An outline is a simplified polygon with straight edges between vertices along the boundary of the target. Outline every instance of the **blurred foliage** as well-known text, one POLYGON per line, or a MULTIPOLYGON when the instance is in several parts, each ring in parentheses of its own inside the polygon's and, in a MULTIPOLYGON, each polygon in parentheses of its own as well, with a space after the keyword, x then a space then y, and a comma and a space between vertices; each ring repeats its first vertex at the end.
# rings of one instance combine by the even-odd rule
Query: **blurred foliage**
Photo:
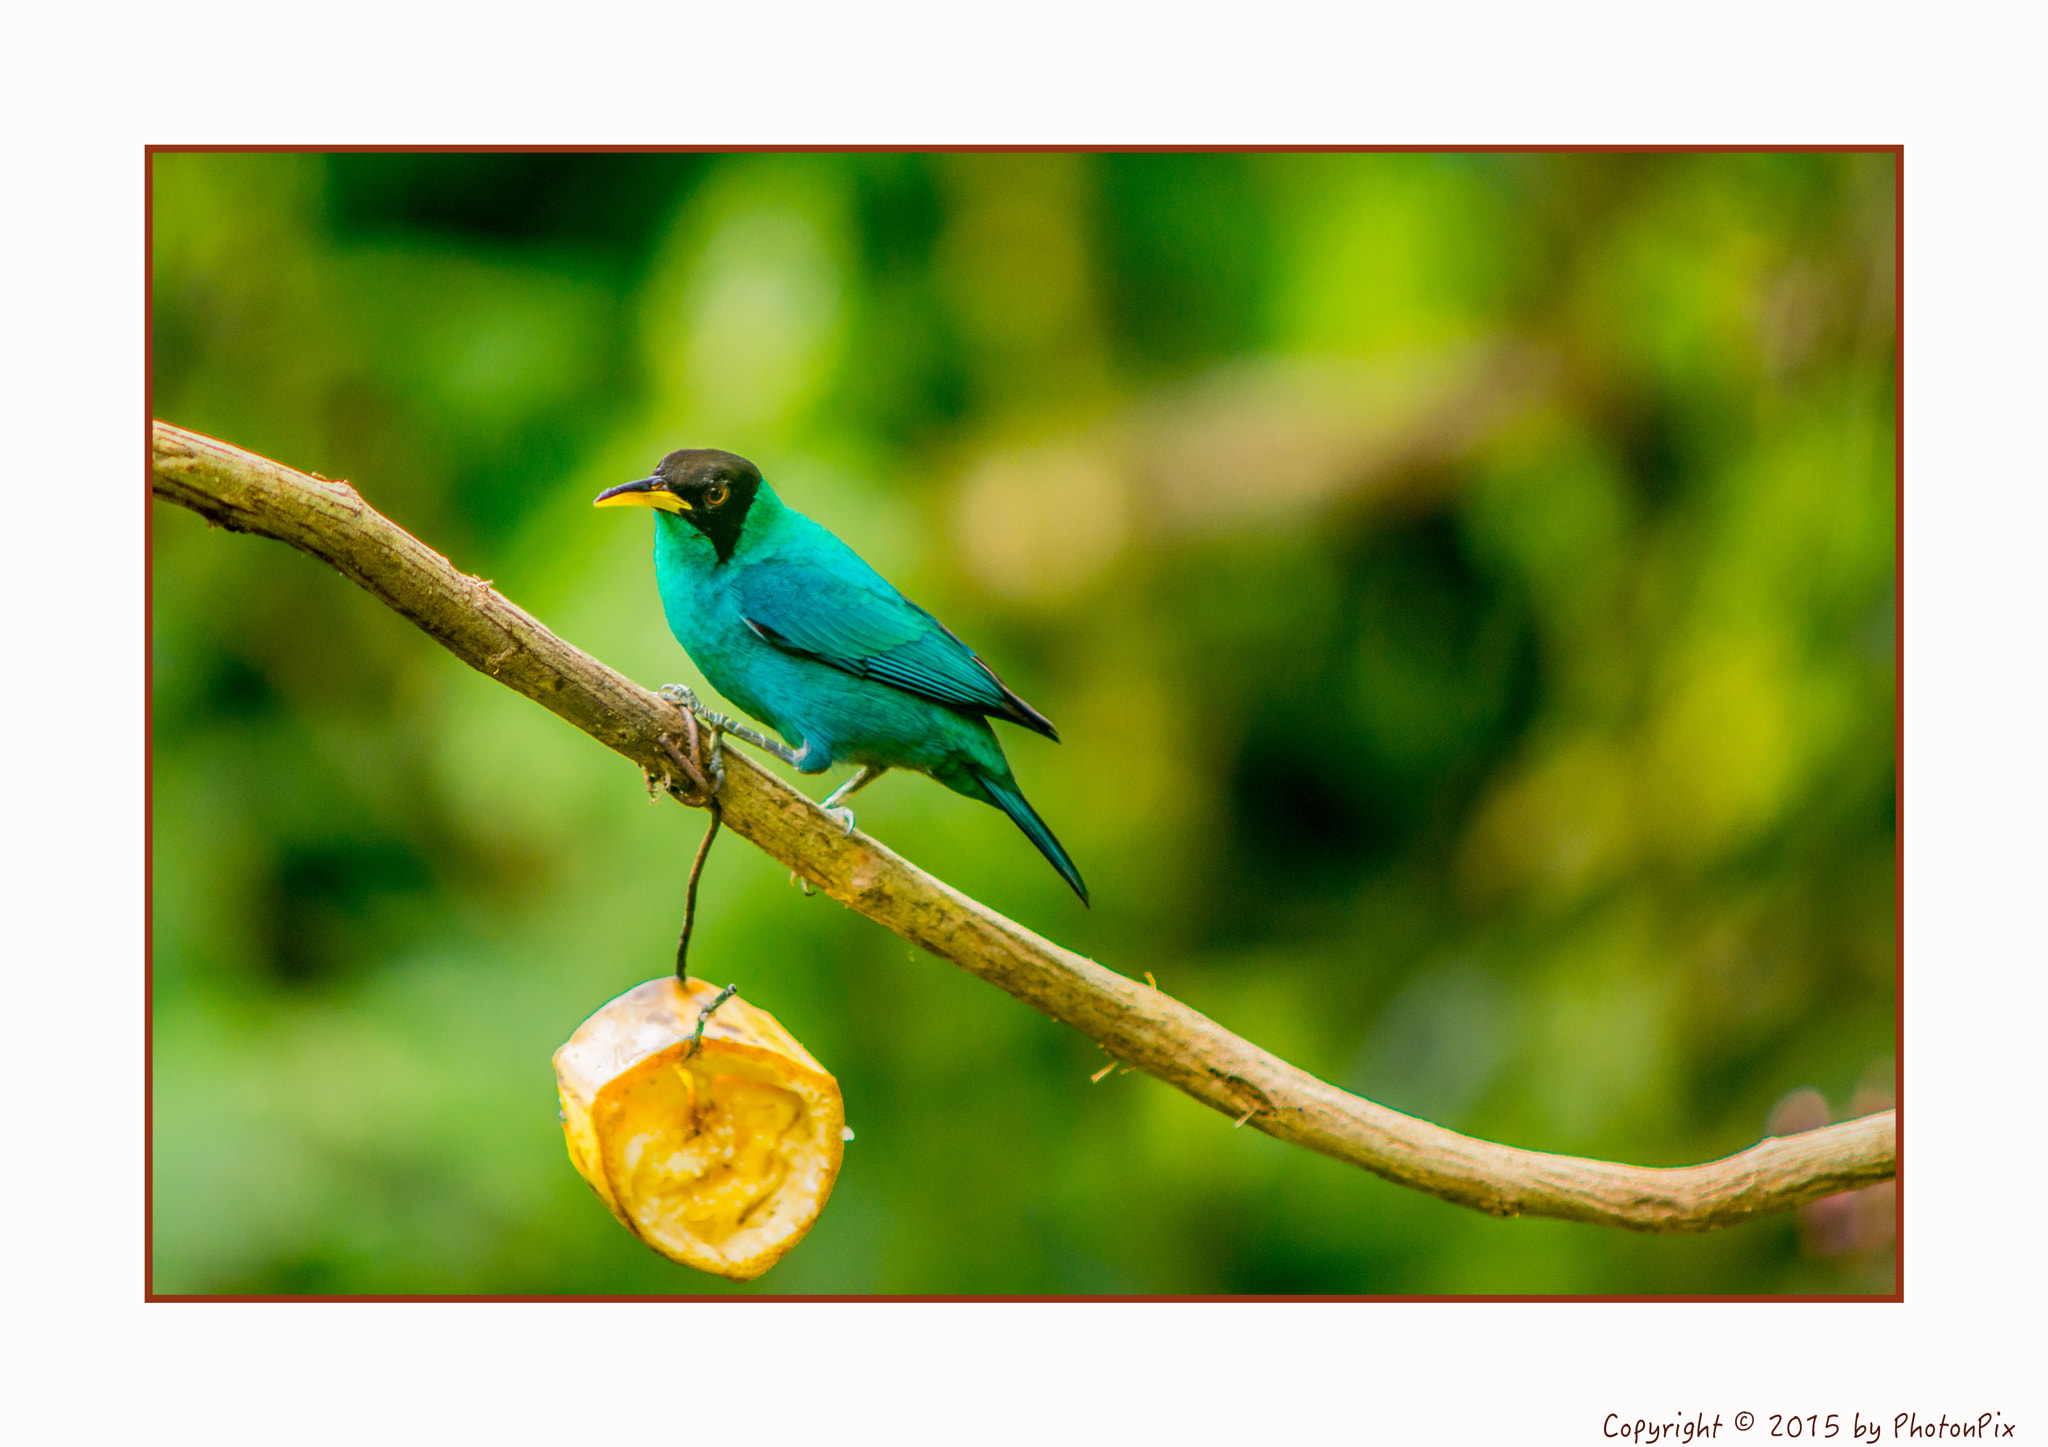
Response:
MULTIPOLYGON (((1317 1075, 1461 1130, 1545 1150, 1676 1165, 1888 1101, 1894 1040, 1894 181, 1890 157, 1843 155, 164 155, 153 159, 155 415, 358 485, 373 503, 580 645, 644 682, 701 682, 661 621, 645 517, 591 512, 589 499, 681 445, 734 449, 962 635, 1063 730, 1064 746, 1005 731, 1017 774, 1091 881, 1087 912, 1002 816, 907 776, 862 795, 861 826, 997 909, 1188 1002, 1317 1075)), ((306 557, 153 509, 154 1267, 159 1292, 663 1293, 741 1290, 668 1264, 620 1231, 569 1168, 556 1119, 550 1053, 600 1002, 668 968, 700 815, 650 805, 632 767, 489 680, 306 557)), ((1098 1047, 824 899, 805 899, 770 860, 732 839, 710 861, 694 969, 775 1013, 840 1077, 857 1138, 822 1223, 756 1290, 793 1293, 1826 1292, 1891 1289, 1889 1209, 1781 1218, 1698 1238, 1659 1238, 1465 1212, 1243 1129, 1140 1074, 1109 1074, 1098 1047)))

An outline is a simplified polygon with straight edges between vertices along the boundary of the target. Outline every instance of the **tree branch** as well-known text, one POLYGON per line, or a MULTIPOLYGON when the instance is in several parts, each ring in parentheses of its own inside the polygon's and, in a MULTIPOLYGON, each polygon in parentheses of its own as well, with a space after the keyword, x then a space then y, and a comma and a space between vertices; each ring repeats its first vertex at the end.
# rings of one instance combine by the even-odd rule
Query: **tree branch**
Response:
MULTIPOLYGON (((862 834, 845 835, 814 803, 729 749, 721 803, 725 824, 837 900, 1102 1044, 1110 1053, 1238 1122, 1450 1201, 1501 1216, 1536 1215, 1656 1232, 1702 1232, 1894 1176, 1897 1116, 1890 1111, 1786 1138, 1772 1138, 1725 1160, 1685 1167, 1651 1168, 1524 1150, 1467 1137, 1349 1094, 1244 1041, 1180 1002, 1053 944, 930 876, 862 834)), ((658 736, 684 728, 677 708, 552 634, 531 616, 369 507, 349 484, 310 476, 215 440, 157 421, 153 436, 153 492, 228 529, 273 537, 326 561, 434 637, 464 662, 533 700, 658 777, 669 762, 658 736)))

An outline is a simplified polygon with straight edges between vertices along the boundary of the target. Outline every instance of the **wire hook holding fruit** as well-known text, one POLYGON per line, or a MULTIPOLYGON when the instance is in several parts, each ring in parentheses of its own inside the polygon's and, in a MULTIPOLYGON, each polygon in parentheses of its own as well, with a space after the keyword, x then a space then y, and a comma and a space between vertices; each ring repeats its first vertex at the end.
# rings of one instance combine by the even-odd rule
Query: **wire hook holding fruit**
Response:
POLYGON ((682 1059, 687 1060, 693 1057, 701 1047, 704 1032, 714 1012, 737 992, 739 986, 735 983, 726 986, 706 1005, 700 1010, 695 1028, 689 1038, 689 1044, 682 1054, 682 1059))
POLYGON ((678 981, 687 981, 687 954, 694 927, 694 921, 699 882, 712 844, 721 826, 721 809, 714 798, 708 805, 710 822, 693 862, 686 887, 685 916, 678 942, 675 964, 675 974, 678 981))

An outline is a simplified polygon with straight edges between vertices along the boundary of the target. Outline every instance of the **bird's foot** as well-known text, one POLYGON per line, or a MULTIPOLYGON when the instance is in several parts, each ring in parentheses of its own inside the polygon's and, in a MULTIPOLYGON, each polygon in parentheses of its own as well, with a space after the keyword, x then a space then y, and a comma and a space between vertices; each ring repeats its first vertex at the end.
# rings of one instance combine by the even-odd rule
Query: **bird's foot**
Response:
MULTIPOLYGON (((666 733, 659 735, 657 741, 681 771, 690 786, 684 801, 694 804, 706 804, 722 790, 725 779, 722 758, 722 716, 704 707, 685 685, 669 685, 660 690, 660 697, 684 707, 689 723, 687 752, 679 749, 666 733)), ((665 777, 663 783, 673 787, 671 781, 665 777)), ((652 778, 650 774, 650 796, 652 792, 652 778)))
POLYGON ((704 704, 687 685, 669 684, 661 687, 657 692, 660 697, 685 709, 701 722, 716 732, 737 732, 735 721, 704 704))
POLYGON ((885 766, 864 765, 850 778, 827 796, 820 804, 821 809, 836 821, 842 823, 845 835, 850 836, 854 828, 854 812, 849 808, 841 806, 841 801, 879 778, 886 770, 885 766))
POLYGON ((687 685, 669 683, 657 691, 660 697, 686 710, 696 720, 710 729, 714 736, 729 734, 800 768, 803 762, 797 752, 729 716, 716 711, 703 704, 687 685))

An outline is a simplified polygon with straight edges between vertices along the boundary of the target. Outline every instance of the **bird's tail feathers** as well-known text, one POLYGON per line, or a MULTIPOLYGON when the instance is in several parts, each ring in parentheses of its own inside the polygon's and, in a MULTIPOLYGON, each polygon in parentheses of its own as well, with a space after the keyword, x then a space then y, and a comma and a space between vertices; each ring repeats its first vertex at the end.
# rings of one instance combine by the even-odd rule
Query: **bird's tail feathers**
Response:
POLYGON ((1040 851, 1074 890, 1085 906, 1089 904, 1089 893, 1077 869, 1057 839, 1019 791, 1013 779, 997 777, 975 768, 973 775, 990 801, 1003 810, 1040 851))

